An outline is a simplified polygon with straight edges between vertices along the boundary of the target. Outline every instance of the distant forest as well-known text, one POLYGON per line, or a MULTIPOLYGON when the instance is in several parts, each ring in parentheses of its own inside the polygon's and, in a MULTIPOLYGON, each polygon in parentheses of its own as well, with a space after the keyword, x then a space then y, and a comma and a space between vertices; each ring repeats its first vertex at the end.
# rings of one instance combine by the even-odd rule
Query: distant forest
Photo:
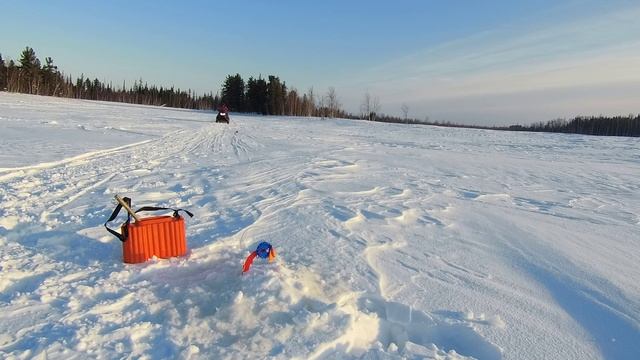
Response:
POLYGON ((417 124, 513 131, 550 132, 613 136, 640 136, 640 115, 616 116, 581 116, 570 120, 558 119, 533 124, 529 126, 515 125, 507 127, 494 127, 472 126, 408 118, 409 107, 405 104, 400 107, 404 117, 391 116, 380 113, 380 100, 366 92, 360 108, 360 113, 356 115, 342 110, 335 88, 330 87, 325 94, 316 94, 312 87, 302 94, 294 88, 288 88, 285 82, 275 75, 252 77, 245 81, 240 74, 227 76, 222 85, 220 93, 198 94, 190 89, 184 90, 179 88, 150 85, 140 79, 128 87, 124 82, 120 87, 97 79, 86 78, 82 75, 75 79, 61 72, 50 57, 46 57, 43 65, 32 48, 27 47, 22 51, 18 63, 12 60, 6 62, 0 53, 0 91, 5 91, 38 95, 150 105, 203 110, 215 109, 222 103, 227 104, 231 111, 272 115, 333 117, 395 123, 417 124))
POLYGON ((5 62, 0 53, 0 90, 29 94, 81 99, 105 101, 195 109, 211 109, 216 105, 214 96, 208 95, 199 96, 188 90, 150 86, 140 80, 135 82, 129 87, 124 83, 119 87, 98 80, 86 78, 82 75, 74 80, 71 76, 65 76, 54 63, 52 57, 46 57, 44 64, 38 59, 34 50, 27 46, 22 52, 17 64, 12 60, 5 62))

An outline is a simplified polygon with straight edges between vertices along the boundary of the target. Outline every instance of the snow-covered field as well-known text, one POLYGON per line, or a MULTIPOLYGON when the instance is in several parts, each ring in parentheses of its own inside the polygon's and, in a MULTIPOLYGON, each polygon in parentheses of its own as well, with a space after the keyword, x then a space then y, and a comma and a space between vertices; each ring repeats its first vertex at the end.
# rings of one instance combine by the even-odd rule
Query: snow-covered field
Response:
POLYGON ((230 126, 212 123, 213 113, 0 93, 0 358, 84 359, 88 358, 219 359, 273 358, 462 359, 640 359, 640 147, 637 139, 501 132, 371 123, 357 121, 233 116, 230 126), (121 243, 101 226, 115 207, 114 194, 132 197, 135 208, 144 205, 183 207, 196 215, 187 221, 189 256, 134 265, 123 265, 121 243), (241 276, 241 263, 260 241, 270 241, 279 253, 276 263, 256 262, 250 272, 241 276))

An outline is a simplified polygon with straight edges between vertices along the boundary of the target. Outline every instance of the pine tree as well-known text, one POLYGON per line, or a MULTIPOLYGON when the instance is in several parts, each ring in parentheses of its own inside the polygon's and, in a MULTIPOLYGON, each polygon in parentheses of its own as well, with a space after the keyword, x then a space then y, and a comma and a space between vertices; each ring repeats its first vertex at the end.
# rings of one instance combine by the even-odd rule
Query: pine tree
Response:
POLYGON ((285 105, 286 87, 284 83, 281 83, 279 78, 270 74, 269 81, 267 85, 267 94, 268 114, 275 115, 283 115, 285 111, 285 105))
POLYGON ((247 84, 246 103, 247 111, 252 112, 263 114, 267 114, 267 85, 266 81, 260 77, 257 79, 250 78, 247 84))
POLYGON ((251 113, 257 113, 256 98, 257 94, 255 93, 256 89, 256 81, 251 75, 247 82, 246 86, 247 90, 245 96, 246 110, 251 113))
POLYGON ((45 60, 45 67, 44 65, 41 72, 42 74, 43 86, 42 95, 56 95, 62 81, 57 70, 57 66, 53 65, 53 61, 51 57, 47 57, 45 60))
POLYGON ((37 94, 40 83, 40 66, 41 64, 33 49, 27 46, 22 52, 20 60, 20 80, 19 80, 21 91, 30 94, 37 94))
POLYGON ((245 111, 245 84, 240 74, 233 75, 228 75, 223 85, 222 90, 222 102, 228 106, 230 110, 234 111, 241 112, 245 111))

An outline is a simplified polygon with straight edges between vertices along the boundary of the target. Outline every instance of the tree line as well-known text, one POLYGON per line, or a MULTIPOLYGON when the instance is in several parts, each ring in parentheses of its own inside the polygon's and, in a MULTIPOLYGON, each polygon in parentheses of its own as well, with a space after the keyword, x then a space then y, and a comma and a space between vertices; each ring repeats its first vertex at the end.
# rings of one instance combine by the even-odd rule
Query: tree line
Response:
POLYGON ((39 95, 151 105, 204 110, 214 109, 224 102, 231 111, 268 115, 309 116, 355 119, 383 122, 432 125, 514 131, 551 132, 614 136, 640 136, 640 115, 633 115, 609 117, 605 116, 577 117, 570 120, 558 119, 533 124, 529 126, 515 125, 503 127, 472 126, 417 119, 408 117, 409 107, 405 104, 400 105, 403 117, 386 115, 380 112, 381 104, 378 97, 365 92, 358 115, 343 110, 335 89, 331 87, 323 94, 317 94, 312 87, 303 93, 289 86, 276 75, 249 77, 246 83, 240 74, 228 75, 223 82, 220 95, 211 93, 200 95, 190 89, 185 90, 146 84, 140 78, 127 88, 126 81, 120 86, 81 76, 75 80, 61 72, 50 57, 45 58, 43 65, 32 48, 26 47, 22 52, 17 63, 12 60, 6 62, 0 53, 0 91, 5 91, 39 95))
POLYGON ((198 95, 189 89, 185 91, 173 87, 168 88, 149 85, 140 79, 127 88, 126 82, 117 87, 97 79, 86 78, 82 75, 74 80, 71 76, 64 75, 54 63, 52 57, 46 57, 43 65, 32 48, 26 47, 22 52, 17 63, 13 60, 5 61, 0 53, 0 90, 29 94, 93 100, 107 101, 195 109, 211 109, 217 106, 220 101, 219 97, 210 94, 198 95))
POLYGON ((336 117, 347 118, 351 115, 341 108, 335 88, 330 87, 325 95, 317 95, 312 86, 304 94, 293 88, 288 88, 285 82, 275 75, 269 75, 266 79, 259 75, 256 79, 252 76, 245 82, 240 74, 228 75, 223 83, 221 91, 221 101, 227 105, 231 111, 269 115, 336 117))
POLYGON ((256 113, 266 115, 278 115, 359 118, 342 109, 335 88, 330 87, 325 94, 316 94, 312 86, 304 94, 293 88, 288 88, 285 82, 275 75, 270 75, 263 79, 261 75, 256 78, 251 77, 245 82, 240 74, 227 76, 222 85, 221 93, 199 95, 190 89, 184 90, 147 84, 140 79, 128 87, 125 81, 120 87, 97 79, 91 79, 82 75, 75 79, 59 70, 51 57, 46 57, 44 66, 33 49, 27 46, 21 53, 17 63, 13 60, 5 61, 0 53, 0 91, 5 91, 38 95, 161 106, 206 110, 215 109, 224 102, 232 111, 256 113))
POLYGON ((539 122, 528 126, 514 125, 510 126, 505 130, 520 131, 547 132, 584 134, 589 135, 614 136, 640 137, 640 114, 636 115, 631 114, 627 116, 579 116, 567 121, 566 119, 557 119, 546 122, 539 122))
POLYGON ((250 77, 246 83, 239 74, 227 76, 222 86, 222 95, 212 93, 200 95, 190 89, 184 90, 147 84, 140 79, 128 87, 125 81, 120 87, 97 79, 91 79, 83 75, 75 79, 61 72, 50 57, 46 57, 44 66, 32 48, 26 47, 22 52, 17 63, 13 60, 5 61, 0 53, 0 91, 5 91, 38 95, 161 106, 206 110, 215 109, 222 103, 226 103, 233 112, 249 112, 267 115, 317 116, 328 117, 346 117, 350 115, 342 110, 334 88, 329 88, 327 95, 317 96, 312 88, 302 94, 294 88, 289 89, 279 77, 270 74, 266 79, 250 77))

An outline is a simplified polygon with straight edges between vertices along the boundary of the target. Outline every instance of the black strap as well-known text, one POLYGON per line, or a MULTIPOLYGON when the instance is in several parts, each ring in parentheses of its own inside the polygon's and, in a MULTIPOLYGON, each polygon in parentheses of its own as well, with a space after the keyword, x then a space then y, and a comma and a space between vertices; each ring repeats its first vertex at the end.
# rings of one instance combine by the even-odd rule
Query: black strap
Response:
MULTIPOLYGON (((122 209, 122 205, 118 204, 107 221, 106 221, 104 225, 107 230, 121 241, 124 242, 128 236, 128 226, 121 226, 122 232, 123 233, 119 233, 112 229, 107 226, 108 223, 114 220, 122 209)), ((125 196, 123 199, 130 208, 131 205, 131 199, 125 196)), ((132 217, 127 213, 127 220, 124 225, 128 225, 132 217)))
POLYGON ((182 209, 175 209, 171 208, 159 207, 146 206, 141 208, 140 208, 134 212, 136 213, 144 211, 153 211, 168 210, 172 210, 173 212, 173 217, 179 217, 179 211, 182 211, 186 213, 189 217, 193 217, 192 213, 186 210, 182 209))
MULTIPOLYGON (((122 204, 118 204, 109 218, 104 225, 107 230, 115 236, 122 242, 126 241, 128 234, 128 225, 131 221, 131 216, 127 212, 127 221, 123 224, 122 229, 122 233, 119 233, 114 230, 109 228, 107 224, 115 219, 119 213, 122 208, 122 204)), ((189 217, 193 217, 192 213, 186 210, 182 209, 175 209, 171 208, 159 207, 146 206, 138 209, 135 213, 146 211, 152 211, 169 210, 173 211, 173 217, 179 218, 179 211, 185 212, 189 217)), ((122 198, 130 208, 131 206, 131 199, 126 197, 122 198)))

